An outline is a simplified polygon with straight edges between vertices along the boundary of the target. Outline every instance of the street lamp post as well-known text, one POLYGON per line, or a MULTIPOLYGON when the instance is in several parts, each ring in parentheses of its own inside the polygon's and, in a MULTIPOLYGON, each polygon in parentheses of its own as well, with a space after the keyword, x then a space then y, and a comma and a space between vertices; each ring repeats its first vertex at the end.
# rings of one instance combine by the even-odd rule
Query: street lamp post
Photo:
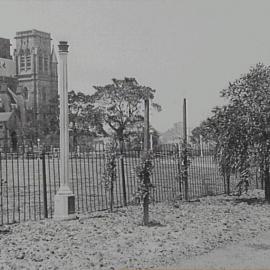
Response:
POLYGON ((67 68, 67 60, 68 48, 69 46, 66 41, 60 41, 59 46, 59 79, 60 101, 60 187, 55 197, 55 207, 54 218, 60 220, 65 220, 72 219, 76 218, 75 211, 75 197, 70 188, 69 187, 69 171, 68 167, 69 153, 69 137, 68 126, 69 122, 68 117, 68 91, 67 68))

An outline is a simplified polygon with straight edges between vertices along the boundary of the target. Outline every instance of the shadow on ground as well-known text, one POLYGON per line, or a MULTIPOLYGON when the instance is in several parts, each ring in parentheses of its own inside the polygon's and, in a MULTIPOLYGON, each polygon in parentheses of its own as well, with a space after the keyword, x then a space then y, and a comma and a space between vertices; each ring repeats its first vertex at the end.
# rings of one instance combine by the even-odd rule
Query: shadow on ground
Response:
POLYGON ((254 197, 256 198, 235 198, 233 201, 234 204, 244 203, 243 202, 248 204, 249 205, 259 204, 261 205, 267 203, 265 200, 266 199, 260 198, 254 197))

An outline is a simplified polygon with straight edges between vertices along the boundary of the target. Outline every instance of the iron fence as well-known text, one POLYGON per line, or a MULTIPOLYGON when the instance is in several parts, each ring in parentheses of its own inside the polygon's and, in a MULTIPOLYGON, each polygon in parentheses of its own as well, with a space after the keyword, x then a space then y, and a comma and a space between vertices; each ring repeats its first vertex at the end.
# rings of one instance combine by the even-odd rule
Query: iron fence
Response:
MULTIPOLYGON (((57 152, 46 152, 35 154, 21 151, 17 153, 0 153, 0 225, 24 221, 52 218, 54 210, 54 197, 60 185, 59 162, 59 156, 57 152)), ((109 193, 104 186, 103 177, 106 154, 104 146, 100 144, 93 149, 82 152, 70 152, 69 163, 70 187, 75 195, 76 211, 80 213, 109 209, 109 193)), ((164 145, 154 150, 154 168, 151 180, 155 188, 151 192, 151 198, 156 202, 176 199, 182 196, 183 185, 182 178, 183 162, 181 156, 181 150, 178 144, 164 145)), ((208 195, 217 195, 225 192, 226 188, 224 180, 213 157, 211 149, 206 148, 199 151, 195 148, 191 150, 190 161, 188 167, 188 187, 190 199, 208 195)), ((120 207, 134 202, 133 196, 137 188, 137 181, 134 168, 138 165, 142 152, 138 150, 125 149, 123 153, 119 153, 117 160, 117 173, 114 185, 114 207, 120 207)), ((236 179, 237 175, 233 175, 232 179, 236 179)))

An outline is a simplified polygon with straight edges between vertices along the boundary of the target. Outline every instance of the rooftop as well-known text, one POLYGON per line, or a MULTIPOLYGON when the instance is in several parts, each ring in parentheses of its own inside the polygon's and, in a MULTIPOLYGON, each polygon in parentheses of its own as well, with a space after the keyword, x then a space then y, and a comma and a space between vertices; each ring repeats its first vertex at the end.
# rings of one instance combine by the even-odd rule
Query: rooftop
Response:
POLYGON ((30 30, 16 32, 16 35, 15 39, 22 38, 28 36, 39 36, 43 38, 51 39, 51 37, 50 33, 45 32, 34 29, 30 30))

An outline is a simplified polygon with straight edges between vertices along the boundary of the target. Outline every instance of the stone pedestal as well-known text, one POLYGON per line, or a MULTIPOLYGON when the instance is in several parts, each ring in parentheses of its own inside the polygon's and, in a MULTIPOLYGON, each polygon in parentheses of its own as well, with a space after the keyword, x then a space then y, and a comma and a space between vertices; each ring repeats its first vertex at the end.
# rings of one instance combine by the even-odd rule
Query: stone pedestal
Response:
POLYGON ((74 219, 76 218, 75 207, 75 197, 73 193, 71 191, 68 186, 61 186, 56 195, 55 196, 55 202, 54 219, 59 220, 69 220, 74 219))

